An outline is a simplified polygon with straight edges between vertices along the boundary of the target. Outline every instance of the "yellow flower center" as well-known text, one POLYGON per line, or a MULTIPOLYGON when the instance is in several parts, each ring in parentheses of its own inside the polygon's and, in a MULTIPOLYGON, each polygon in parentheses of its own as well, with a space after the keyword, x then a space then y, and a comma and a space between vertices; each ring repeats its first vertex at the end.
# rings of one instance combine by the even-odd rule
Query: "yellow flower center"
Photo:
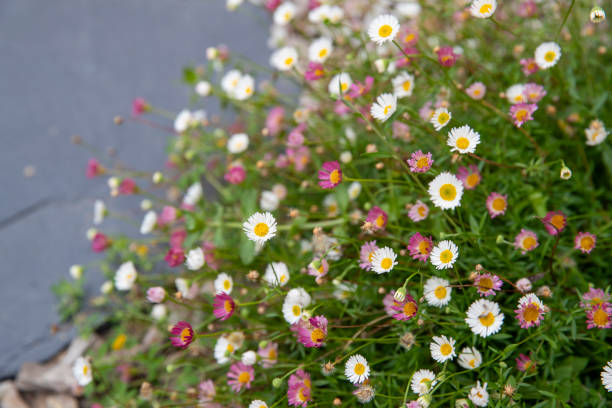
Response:
POLYGON ((318 54, 319 58, 322 58, 326 56, 327 54, 327 50, 328 49, 324 48, 320 50, 318 54))
POLYGON ((473 91, 473 95, 476 96, 480 95, 480 89, 474 89, 473 91))
POLYGON ((415 314, 416 312, 416 304, 413 302, 408 302, 404 305, 403 309, 403 313, 407 316, 411 316, 415 314))
POLYGON ((457 194, 457 190, 453 184, 445 184, 440 187, 439 193, 442 199, 446 201, 450 201, 454 200, 457 194))
POLYGON ((180 334, 180 338, 182 342, 187 342, 191 337, 191 331, 188 329, 190 328, 186 328, 182 329, 180 334))
POLYGON ((338 184, 340 180, 340 175, 338 171, 338 170, 334 169, 329 175, 329 181, 333 184, 338 184))
POLYGON ((420 253, 425 255, 429 253, 430 247, 430 243, 427 241, 424 240, 420 242, 418 246, 418 250, 420 253))
POLYGON ((456 141, 456 146, 460 149, 467 149, 469 145, 469 140, 465 137, 459 137, 456 141))
POLYGON ((528 305, 523 312, 523 317, 525 321, 530 322, 535 322, 538 318, 540 314, 539 308, 536 304, 532 303, 532 304, 528 305))
POLYGON ((389 269, 392 265, 393 261, 389 258, 384 258, 381 262, 380 264, 381 268, 385 269, 389 269))
POLYGON ((317 328, 311 332, 311 340, 315 343, 321 342, 325 337, 325 335, 323 331, 321 329, 317 328))
POLYGON ((292 64, 293 60, 293 58, 291 57, 289 57, 285 59, 284 63, 288 66, 292 64))
POLYGON ((445 356, 449 355, 452 351, 452 347, 450 344, 446 343, 440 346, 440 353, 445 356))
POLYGON ((295 316, 299 316, 301 313, 301 309, 299 305, 294 305, 292 308, 292 312, 295 316))
POLYGON ((515 115, 517 120, 522 122, 523 120, 524 122, 528 114, 526 109, 521 109, 517 111, 515 115))
POLYGON ((250 87, 246 87, 248 88, 245 88, 245 92, 246 94, 250 94, 252 93, 252 89, 250 87))
POLYGON ((450 118, 449 114, 445 113, 447 112, 443 112, 438 115, 438 119, 437 120, 440 125, 444 125, 450 118))
POLYGON ((223 286, 225 290, 229 290, 231 285, 230 281, 229 280, 225 280, 223 283, 223 286))
POLYGON ((347 90, 349 85, 346 83, 342 83, 341 82, 340 87, 342 91, 343 92, 347 90))
POLYGON ((501 211, 505 210, 506 206, 506 202, 503 198, 499 197, 498 197, 494 199, 492 203, 492 208, 496 211, 501 211))
POLYGON ((425 168, 428 166, 429 162, 428 157, 421 157, 421 158, 417 160, 416 166, 420 169, 425 168))
POLYGON ((411 87, 411 82, 410 80, 406 80, 403 84, 402 86, 404 91, 409 91, 411 87))
POLYGON ((250 381, 251 377, 249 373, 247 372, 241 372, 239 376, 238 377, 238 381, 243 384, 247 383, 250 381))
POLYGON ((271 349, 268 353, 268 359, 274 360, 275 358, 276 360, 277 355, 275 350, 273 349, 271 349))
POLYGON ((365 371, 365 365, 361 363, 357 363, 354 368, 354 372, 358 375, 363 375, 365 371))
POLYGON ((481 280, 480 278, 478 285, 483 291, 487 291, 493 288, 493 281, 489 278, 482 278, 481 280))
POLYGON ((83 375, 87 375, 89 370, 89 369, 88 365, 84 365, 82 369, 83 375))
POLYGON ((609 316, 602 308, 596 310, 593 314, 593 322, 598 326, 604 326, 608 323, 609 317, 609 316))
POLYGON ((127 338, 125 334, 119 334, 115 339, 112 344, 112 349, 115 350, 119 350, 123 348, 125 344, 127 338))
POLYGON ((580 246, 582 249, 589 250, 594 246, 594 242, 592 238, 590 236, 586 236, 580 239, 580 246))
POLYGON ((374 251, 373 251, 369 253, 368 258, 369 262, 372 262, 373 254, 374 256, 374 251))
POLYGON ((267 235, 269 231, 269 228, 267 224, 265 223, 258 223, 254 228, 254 234, 258 236, 259 237, 263 237, 267 235))
POLYGON ((476 186, 479 182, 480 180, 480 176, 476 173, 471 173, 466 179, 468 186, 472 187, 476 186))
POLYGON ((482 325, 486 327, 492 326, 495 321, 495 316, 490 312, 489 312, 485 315, 483 315, 479 316, 479 320, 482 325))
POLYGON ((426 211, 424 206, 419 206, 417 210, 417 213, 422 217, 424 217, 426 211))
POLYGON ((475 366, 475 359, 471 359, 470 361, 469 359, 468 365, 472 367, 473 369, 475 366))
POLYGON ((384 111, 383 109, 385 115, 387 115, 392 108, 392 106, 390 105, 388 105, 384 107, 384 111))
POLYGON ((479 11, 480 11, 481 15, 482 14, 490 13, 492 9, 492 8, 491 4, 485 4, 481 6, 479 11))
POLYGON ((234 346, 232 344, 228 344, 226 349, 228 353, 232 353, 234 350, 234 346))
POLYGON ((438 286, 434 291, 434 293, 435 297, 439 299, 443 299, 446 297, 447 293, 447 289, 443 286, 438 286))
POLYGON ((565 224, 565 218, 563 215, 557 214, 551 218, 550 222, 555 228, 559 230, 563 228, 565 224))
POLYGON ((522 245, 524 249, 529 250, 536 246, 536 241, 533 237, 529 236, 528 235, 523 241, 522 245))
POLYGON ((406 35, 404 39, 404 42, 411 42, 415 37, 416 36, 412 33, 410 33, 406 35))
POLYGON ((384 38, 388 37, 392 32, 393 31, 391 26, 387 24, 385 24, 381 26, 378 31, 379 36, 383 37, 384 38))
POLYGON ((553 51, 548 51, 545 55, 544 57, 545 61, 549 62, 553 62, 556 56, 555 52, 553 51))
POLYGON ((445 264, 450 262, 453 258, 453 252, 447 249, 440 253, 440 261, 445 264))
POLYGON ((303 402, 307 400, 307 398, 304 394, 304 387, 301 387, 298 392, 298 397, 301 402, 303 402))
POLYGON ((378 227, 382 227, 384 224, 385 220, 383 215, 379 215, 376 219, 376 224, 378 227))
POLYGON ((224 303, 224 308, 227 313, 230 313, 233 309, 232 303, 228 300, 227 299, 224 303))
POLYGON ((317 270, 319 274, 323 274, 324 272, 324 266, 322 263, 321 265, 317 270))

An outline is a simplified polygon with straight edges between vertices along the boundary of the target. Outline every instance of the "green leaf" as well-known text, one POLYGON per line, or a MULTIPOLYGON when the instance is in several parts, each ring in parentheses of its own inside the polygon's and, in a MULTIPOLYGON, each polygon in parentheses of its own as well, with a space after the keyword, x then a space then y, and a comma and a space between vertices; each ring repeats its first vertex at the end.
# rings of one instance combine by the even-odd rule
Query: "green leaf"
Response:
POLYGON ((388 158, 392 158, 393 156, 391 153, 387 152, 374 152, 372 153, 364 153, 360 155, 360 157, 367 158, 379 159, 388 158))
POLYGON ((198 82, 198 77, 195 71, 192 67, 187 67, 183 68, 183 81, 187 83, 188 84, 194 85, 198 82))

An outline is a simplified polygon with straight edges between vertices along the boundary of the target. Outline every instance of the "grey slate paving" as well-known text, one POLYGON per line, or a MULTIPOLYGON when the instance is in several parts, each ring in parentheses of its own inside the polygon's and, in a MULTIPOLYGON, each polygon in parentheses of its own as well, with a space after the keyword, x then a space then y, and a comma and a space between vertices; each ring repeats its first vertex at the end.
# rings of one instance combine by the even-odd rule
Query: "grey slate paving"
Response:
MULTIPOLYGON (((162 166, 167 135, 152 129, 135 125, 114 126, 111 119, 117 114, 129 115, 132 98, 142 96, 169 110, 177 111, 187 104, 190 90, 179 83, 182 65, 203 63, 206 46, 223 43, 262 64, 267 64, 269 52, 266 47, 268 14, 247 4, 235 13, 226 12, 223 0, 2 0, 0 8, 0 244, 0 378, 13 375, 23 362, 46 360, 67 343, 74 333, 70 329, 51 336, 48 328, 57 321, 54 297, 49 288, 62 277, 67 277, 69 265, 99 259, 99 255, 92 253, 84 236, 90 226, 94 199, 102 196, 110 207, 133 211, 135 203, 124 198, 110 200, 104 180, 87 180, 84 176, 85 165, 91 154, 69 142, 71 135, 77 134, 103 150, 116 148, 119 158, 142 170, 155 170, 162 166), (22 173, 26 165, 35 166, 36 175, 25 179, 22 173)), ((98 291, 100 277, 90 280, 89 291, 98 291)), ((111 223, 103 226, 106 230, 131 228, 111 223)))

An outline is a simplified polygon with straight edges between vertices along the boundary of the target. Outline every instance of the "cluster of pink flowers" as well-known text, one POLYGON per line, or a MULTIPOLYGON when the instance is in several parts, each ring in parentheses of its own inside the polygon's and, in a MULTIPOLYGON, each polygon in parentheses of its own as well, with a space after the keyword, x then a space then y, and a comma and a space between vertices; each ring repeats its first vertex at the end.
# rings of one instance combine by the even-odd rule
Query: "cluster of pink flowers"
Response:
POLYGON ((290 376, 288 382, 288 387, 287 396, 289 405, 306 407, 312 399, 311 390, 312 385, 310 375, 302 369, 298 369, 295 373, 290 376))
POLYGON ((605 329, 612 327, 612 305, 609 301, 611 296, 601 289, 594 288, 590 288, 589 291, 583 294, 580 305, 585 309, 587 318, 587 328, 590 329, 594 328, 605 329))

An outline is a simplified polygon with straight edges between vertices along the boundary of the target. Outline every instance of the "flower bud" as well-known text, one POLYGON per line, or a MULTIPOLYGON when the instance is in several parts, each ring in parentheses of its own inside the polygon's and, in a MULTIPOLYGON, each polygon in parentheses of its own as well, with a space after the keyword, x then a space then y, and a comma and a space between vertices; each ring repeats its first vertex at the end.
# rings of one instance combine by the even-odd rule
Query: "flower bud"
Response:
POLYGON ((143 199, 140 204, 140 208, 144 211, 147 211, 151 209, 153 205, 151 201, 152 200, 147 199, 143 199))
POLYGON ((83 270, 83 266, 79 265, 72 265, 69 270, 71 277, 75 280, 79 280, 82 278, 83 270))
POLYGON ((86 233, 86 236, 88 240, 92 240, 98 232, 99 231, 95 228, 89 228, 86 233))
POLYGON ((378 73, 382 73, 385 72, 386 68, 386 61, 383 59, 377 59, 374 63, 376 69, 378 73))
POLYGON ((110 293, 112 291, 113 287, 113 282, 109 281, 105 281, 102 285, 100 291, 101 289, 101 293, 106 294, 110 293))
POLYGON ((394 295, 394 299, 399 302, 403 302, 405 299, 406 295, 406 291, 405 287, 400 287, 400 288, 396 290, 394 295))
POLYGON ((217 58, 219 54, 219 52, 217 48, 213 47, 208 47, 206 50, 206 55, 208 60, 213 60, 217 58))
POLYGON ((283 380, 280 378, 277 377, 272 380, 272 386, 275 388, 280 388, 282 385, 283 384, 283 380))
POLYGON ((504 242, 504 238, 503 235, 499 234, 496 238, 496 243, 499 244, 503 243, 504 242))
POLYGON ((162 173, 159 171, 157 171, 153 174, 152 179, 152 180, 154 184, 158 184, 162 182, 164 178, 162 173))
POLYGON ((562 167, 560 173, 560 178, 564 180, 568 180, 570 179, 572 175, 572 172, 563 162, 562 167))
POLYGON ((598 23, 602 22, 606 19, 606 15, 604 10, 602 7, 598 6, 594 6, 591 10, 590 15, 590 21, 594 23, 598 23))

